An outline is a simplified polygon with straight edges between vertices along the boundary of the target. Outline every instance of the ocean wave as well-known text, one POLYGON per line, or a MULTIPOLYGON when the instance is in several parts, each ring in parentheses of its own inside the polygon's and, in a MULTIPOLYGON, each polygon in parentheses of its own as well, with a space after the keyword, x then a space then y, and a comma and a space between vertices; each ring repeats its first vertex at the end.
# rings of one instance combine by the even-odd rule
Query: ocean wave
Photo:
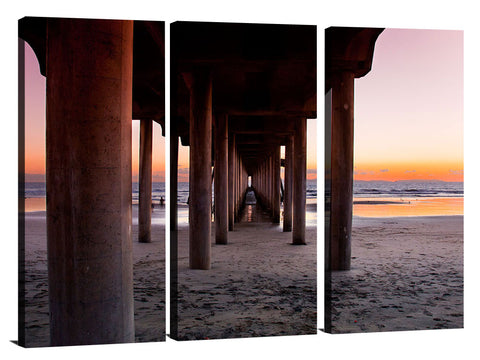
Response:
POLYGON ((409 182, 404 181, 400 182, 354 182, 354 196, 375 197, 455 197, 462 197, 464 193, 463 188, 463 183, 439 182, 409 182))

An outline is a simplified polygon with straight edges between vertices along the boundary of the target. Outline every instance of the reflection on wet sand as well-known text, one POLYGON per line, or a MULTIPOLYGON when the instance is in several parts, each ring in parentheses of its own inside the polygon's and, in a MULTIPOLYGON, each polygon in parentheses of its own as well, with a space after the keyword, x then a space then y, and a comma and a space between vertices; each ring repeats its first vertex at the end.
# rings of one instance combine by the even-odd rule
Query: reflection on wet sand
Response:
POLYGON ((354 198, 353 215, 361 217, 388 217, 411 216, 429 216, 452 215, 463 215, 463 207, 464 201, 463 197, 459 197, 437 198, 430 197, 426 198, 354 198))

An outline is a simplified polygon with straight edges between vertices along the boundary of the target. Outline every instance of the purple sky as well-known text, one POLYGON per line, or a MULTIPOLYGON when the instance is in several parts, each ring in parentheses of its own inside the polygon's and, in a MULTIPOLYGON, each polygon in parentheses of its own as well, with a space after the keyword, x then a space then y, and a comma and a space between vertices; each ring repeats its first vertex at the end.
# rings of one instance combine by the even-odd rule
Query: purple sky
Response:
MULTIPOLYGON (((450 171, 463 171, 463 31, 385 29, 376 42, 372 71, 364 77, 355 80, 355 164, 365 170, 377 172, 402 164, 402 171, 423 170, 419 167, 429 167, 434 164, 438 168, 442 163, 444 175, 450 171)), ((444 176, 438 172, 436 176, 444 176)))

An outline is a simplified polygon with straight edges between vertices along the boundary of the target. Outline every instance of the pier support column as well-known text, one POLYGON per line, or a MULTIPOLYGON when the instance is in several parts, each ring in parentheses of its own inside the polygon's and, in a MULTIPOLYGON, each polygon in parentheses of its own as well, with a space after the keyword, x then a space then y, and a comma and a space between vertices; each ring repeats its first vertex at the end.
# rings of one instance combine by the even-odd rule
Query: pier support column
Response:
POLYGON ((273 214, 272 211, 273 204, 272 197, 272 193, 273 183, 272 179, 273 175, 272 166, 272 156, 271 153, 268 159, 267 176, 267 194, 268 208, 271 214, 273 214))
POLYGON ((227 244, 228 240, 228 170, 228 123, 226 114, 220 114, 215 117, 216 130, 215 135, 215 170, 214 174, 215 178, 215 185, 214 189, 215 193, 215 236, 217 244, 227 244))
POLYGON ((192 79, 191 97, 190 140, 190 175, 189 230, 189 251, 190 269, 210 269, 210 261, 211 209, 211 136, 212 114, 212 83, 211 76, 208 70, 194 72, 192 79))
POLYGON ((305 244, 305 222, 306 200, 306 119, 304 118, 296 120, 296 127, 294 139, 294 161, 293 168, 294 172, 293 181, 293 219, 292 242, 293 244, 298 245, 305 244))
POLYGON ((350 72, 342 72, 335 75, 332 84, 332 93, 331 154, 331 223, 330 230, 331 234, 330 253, 331 270, 350 270, 351 248, 352 212, 353 200, 353 141, 354 121, 353 117, 354 111, 354 74, 350 72))
POLYGON ((151 242, 151 228, 152 194, 152 149, 153 127, 153 120, 140 120, 140 140, 139 163, 139 192, 138 215, 138 242, 148 243, 151 242))
POLYGON ((238 208, 239 188, 238 181, 239 183, 239 157, 237 151, 235 147, 235 154, 234 185, 234 222, 237 222, 236 223, 240 221, 239 216, 238 208))
POLYGON ((268 184, 267 177, 268 163, 268 159, 267 157, 264 161, 263 166, 263 207, 266 209, 264 210, 268 209, 268 184))
POLYGON ((285 159, 284 192, 284 202, 283 200, 284 208, 284 214, 283 231, 286 232, 292 231, 292 207, 293 173, 293 137, 289 135, 285 148, 285 159))
POLYGON ((273 212, 273 223, 278 224, 280 223, 280 180, 281 182, 280 175, 280 146, 274 146, 273 165, 273 196, 272 194, 273 206, 272 208, 273 212))
POLYGON ((263 206, 264 208, 268 208, 267 189, 267 169, 268 159, 265 159, 262 166, 263 174, 263 189, 262 193, 263 197, 263 206))
POLYGON ((132 192, 131 173, 132 82, 133 44, 133 21, 66 19, 49 19, 47 31, 46 152, 47 224, 50 325, 51 346, 134 342, 133 276, 131 226, 132 192))
POLYGON ((235 134, 230 134, 228 141, 228 221, 229 231, 234 231, 234 212, 235 214, 234 207, 234 186, 235 164, 235 134))
POLYGON ((267 157, 264 162, 263 167, 263 205, 265 209, 268 209, 268 163, 268 157, 267 157))
POLYGON ((177 213, 178 207, 177 203, 178 193, 178 147, 179 142, 178 131, 178 125, 176 121, 170 121, 170 172, 169 176, 170 182, 169 201, 167 201, 170 211, 170 282, 170 336, 175 339, 178 338, 178 320, 179 316, 178 303, 178 226, 178 220, 177 213))

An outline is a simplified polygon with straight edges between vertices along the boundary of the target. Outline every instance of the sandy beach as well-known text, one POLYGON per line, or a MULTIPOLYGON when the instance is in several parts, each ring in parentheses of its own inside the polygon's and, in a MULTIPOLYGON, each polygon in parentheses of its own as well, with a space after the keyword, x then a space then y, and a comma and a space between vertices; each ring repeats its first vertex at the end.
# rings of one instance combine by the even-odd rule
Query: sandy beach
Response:
MULTIPOLYGON (((188 227, 180 224, 178 234, 178 317, 178 335, 180 340, 231 338, 261 336, 311 334, 317 333, 316 314, 316 229, 313 225, 306 228, 306 246, 292 246, 291 232, 283 232, 281 227, 265 220, 261 222, 242 222, 235 225, 235 230, 229 233, 228 245, 215 245, 213 230, 212 233, 212 268, 208 270, 191 270, 188 266, 188 227)), ((246 209, 245 216, 256 217, 246 209)))
MULTIPOLYGON (((132 229, 134 270, 135 342, 163 341, 165 337, 165 229, 162 219, 165 219, 165 208, 156 207, 152 214, 152 242, 147 244, 136 241, 138 228, 136 219, 138 206, 133 205, 133 225, 132 229)), ((46 216, 45 211, 26 212, 25 223, 26 295, 25 323, 26 331, 26 347, 32 347, 49 346, 48 284, 47 271, 46 216)))
POLYGON ((378 218, 354 217, 353 221, 351 270, 333 272, 331 278, 332 295, 331 300, 331 329, 333 333, 459 328, 463 327, 463 216, 412 216, 410 217, 390 217, 378 218))
MULTIPOLYGON (((463 328, 463 216, 437 216, 365 217, 353 216, 352 270, 332 273, 331 321, 333 333, 449 328, 463 328)), ((244 222, 235 225, 235 231, 229 233, 229 245, 215 245, 212 231, 212 269, 207 271, 188 269, 188 225, 180 221, 178 236, 179 265, 178 269, 179 291, 178 305, 179 311, 178 334, 181 340, 304 334, 316 334, 316 229, 313 225, 306 228, 307 246, 291 246, 291 233, 283 233, 281 226, 265 221, 252 223, 244 222)), ((152 221, 153 242, 148 244, 137 243, 136 209, 134 205, 133 235, 135 318, 136 342, 163 340, 165 335, 165 282, 164 225, 165 208, 155 208, 152 221)), ((26 213, 25 249, 26 261, 26 334, 27 346, 49 346, 48 300, 45 211, 26 213)), ((309 205, 310 213, 315 209, 309 205)))
MULTIPOLYGON (((283 233, 281 225, 274 225, 264 219, 260 222, 236 224, 235 231, 229 233, 229 244, 225 246, 215 245, 212 230, 212 269, 208 271, 189 270, 188 265, 188 224, 180 215, 179 222, 179 330, 180 339, 205 339, 279 335, 312 334, 317 333, 316 314, 316 226, 308 226, 315 218, 315 204, 308 204, 308 218, 306 233, 307 246, 291 246, 291 232, 283 233)), ((135 331, 137 342, 165 340, 165 271, 164 228, 165 208, 155 207, 152 216, 152 243, 144 244, 136 242, 137 230, 137 206, 133 205, 133 228, 132 229, 134 265, 135 331)), ((45 211, 32 211, 25 214, 26 297, 26 347, 49 346, 48 286, 47 271, 46 227, 45 211)))

